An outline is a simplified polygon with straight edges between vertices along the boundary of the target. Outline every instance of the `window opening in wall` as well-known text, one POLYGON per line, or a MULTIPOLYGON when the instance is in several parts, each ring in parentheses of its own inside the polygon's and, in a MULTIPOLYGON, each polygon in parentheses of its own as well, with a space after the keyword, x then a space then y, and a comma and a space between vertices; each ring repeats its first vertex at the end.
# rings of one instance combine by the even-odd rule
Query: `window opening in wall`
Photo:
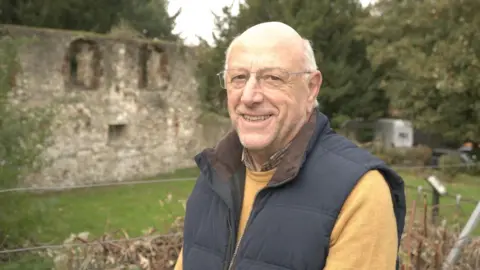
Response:
POLYGON ((139 72, 138 87, 141 89, 146 88, 148 85, 148 66, 149 52, 148 45, 145 44, 140 47, 139 56, 139 72))
POLYGON ((68 70, 68 82, 72 85, 81 87, 87 89, 94 89, 98 88, 100 82, 100 78, 102 74, 101 61, 101 54, 98 45, 95 41, 83 39, 78 39, 71 43, 65 58, 67 70, 68 70))
POLYGON ((123 124, 112 124, 114 125, 109 125, 108 130, 108 142, 115 141, 124 137, 125 137, 127 129, 127 125, 123 124))
POLYGON ((139 52, 138 62, 139 70, 138 85, 139 89, 142 89, 150 87, 155 87, 158 82, 163 81, 169 81, 170 77, 168 70, 168 57, 165 52, 164 48, 158 45, 145 44, 140 47, 139 52))

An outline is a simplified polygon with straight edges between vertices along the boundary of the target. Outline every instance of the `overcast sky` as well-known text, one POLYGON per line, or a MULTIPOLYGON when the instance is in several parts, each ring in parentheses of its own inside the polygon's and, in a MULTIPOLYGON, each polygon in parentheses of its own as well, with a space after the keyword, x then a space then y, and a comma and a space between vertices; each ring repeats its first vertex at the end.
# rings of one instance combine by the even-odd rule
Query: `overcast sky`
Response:
MULTIPOLYGON (((169 0, 169 5, 168 10, 170 14, 174 14, 180 8, 182 8, 182 13, 177 17, 176 26, 174 30, 175 33, 180 33, 185 40, 187 44, 197 44, 198 40, 196 36, 200 36, 210 42, 212 42, 212 31, 214 27, 214 16, 210 13, 220 14, 223 7, 232 4, 234 5, 234 12, 238 12, 238 5, 241 0, 169 0)), ((365 5, 372 1, 370 0, 360 0, 365 5)))

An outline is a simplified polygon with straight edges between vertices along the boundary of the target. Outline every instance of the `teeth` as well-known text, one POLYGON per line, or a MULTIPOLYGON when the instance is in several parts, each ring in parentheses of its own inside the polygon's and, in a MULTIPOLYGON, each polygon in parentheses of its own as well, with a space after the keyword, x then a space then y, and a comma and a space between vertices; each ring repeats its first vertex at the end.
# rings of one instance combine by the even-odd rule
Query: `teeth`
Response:
POLYGON ((243 115, 243 118, 248 121, 262 121, 267 119, 271 116, 270 115, 258 116, 253 116, 243 115))

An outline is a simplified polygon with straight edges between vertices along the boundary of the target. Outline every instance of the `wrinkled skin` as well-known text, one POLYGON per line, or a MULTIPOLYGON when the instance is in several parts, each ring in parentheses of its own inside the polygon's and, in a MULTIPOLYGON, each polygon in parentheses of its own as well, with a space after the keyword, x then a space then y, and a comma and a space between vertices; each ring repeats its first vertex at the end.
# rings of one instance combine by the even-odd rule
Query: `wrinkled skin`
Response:
MULTIPOLYGON (((257 165, 265 162, 274 152, 288 144, 295 136, 311 114, 322 80, 320 72, 312 69, 310 74, 290 75, 288 81, 276 88, 261 88, 255 78, 255 74, 251 75, 245 86, 241 89, 233 89, 227 85, 228 109, 231 121, 239 136, 241 142, 248 151, 257 165)), ((226 61, 226 69, 243 69, 253 72, 266 68, 281 68, 290 72, 300 72, 305 71, 304 40, 294 29, 282 23, 273 22, 259 24, 250 28, 232 42, 226 61)))

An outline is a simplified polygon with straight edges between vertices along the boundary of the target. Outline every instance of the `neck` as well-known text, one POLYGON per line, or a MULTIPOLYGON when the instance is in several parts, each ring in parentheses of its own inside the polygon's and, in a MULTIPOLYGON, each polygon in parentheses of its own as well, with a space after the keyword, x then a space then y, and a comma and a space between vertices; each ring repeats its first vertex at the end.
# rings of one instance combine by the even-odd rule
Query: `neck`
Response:
POLYGON ((275 152, 279 151, 282 148, 280 148, 275 151, 276 150, 269 150, 265 149, 259 150, 248 150, 247 148, 247 151, 251 158, 251 161, 256 168, 258 169, 269 160, 271 156, 273 156, 275 152))

